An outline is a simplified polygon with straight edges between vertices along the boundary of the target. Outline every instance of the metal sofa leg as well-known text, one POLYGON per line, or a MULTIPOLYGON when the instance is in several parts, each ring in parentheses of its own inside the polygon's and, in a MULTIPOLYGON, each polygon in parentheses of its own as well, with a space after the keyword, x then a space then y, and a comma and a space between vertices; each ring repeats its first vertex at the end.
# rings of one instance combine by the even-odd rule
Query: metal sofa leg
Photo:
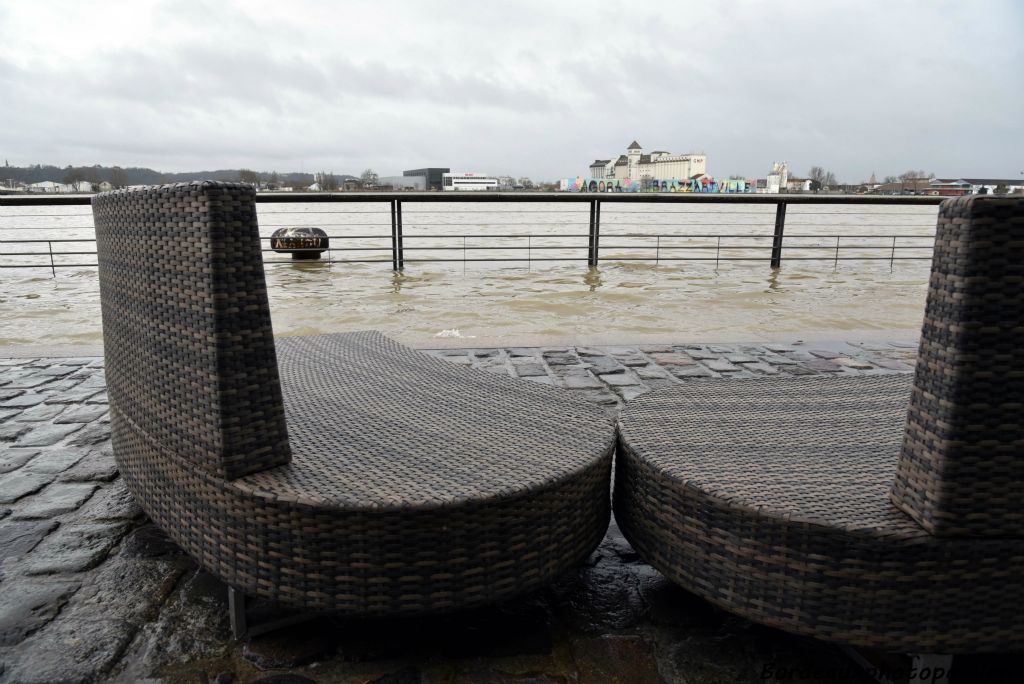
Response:
MULTIPOLYGON (((288 611, 284 615, 258 621, 254 624, 250 624, 247 614, 246 606, 247 602, 244 592, 229 585, 228 590, 228 603, 230 624, 232 635, 235 640, 259 636, 285 627, 304 623, 315 619, 324 613, 314 611, 288 611)), ((259 612, 258 604, 255 610, 259 612)))
POLYGON ((230 624, 232 635, 235 640, 239 640, 247 635, 248 631, 246 620, 245 601, 245 595, 229 585, 228 590, 228 600, 230 624))

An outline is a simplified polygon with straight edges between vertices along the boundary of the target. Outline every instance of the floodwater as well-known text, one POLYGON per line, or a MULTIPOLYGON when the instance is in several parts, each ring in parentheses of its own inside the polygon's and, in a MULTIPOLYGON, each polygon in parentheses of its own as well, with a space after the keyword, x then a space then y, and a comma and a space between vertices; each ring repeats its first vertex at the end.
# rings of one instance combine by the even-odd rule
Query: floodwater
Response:
MULTIPOLYGON (((287 255, 264 254, 275 333, 284 335, 376 329, 408 342, 440 337, 487 338, 492 341, 527 337, 570 338, 612 334, 624 340, 664 334, 713 342, 790 332, 906 329, 920 327, 937 208, 928 206, 789 206, 782 268, 773 271, 768 264, 774 221, 773 205, 602 205, 600 266, 587 267, 587 204, 406 204, 403 213, 406 266, 400 275, 391 270, 390 208, 384 203, 259 205, 260 232, 264 237, 283 226, 321 226, 332 238, 330 258, 345 263, 292 262, 287 255)), ((0 269, 0 345, 97 343, 101 336, 96 268, 87 266, 59 267, 51 274, 49 252, 95 252, 94 242, 59 242, 93 237, 89 207, 0 207, 0 240, 41 240, 33 243, 0 242, 0 264, 38 264, 36 268, 0 269)), ((92 254, 54 256, 57 265, 96 263, 92 254)))

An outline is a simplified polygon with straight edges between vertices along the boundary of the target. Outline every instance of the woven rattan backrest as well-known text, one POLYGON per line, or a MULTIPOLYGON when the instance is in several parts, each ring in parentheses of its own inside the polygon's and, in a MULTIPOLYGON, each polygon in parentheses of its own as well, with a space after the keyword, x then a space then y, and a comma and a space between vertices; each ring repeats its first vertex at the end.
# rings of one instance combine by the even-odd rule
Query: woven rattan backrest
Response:
POLYGON ((1024 536, 1024 197, 977 196, 947 200, 940 207, 932 269, 913 392, 892 500, 927 530, 938 536, 1024 536))
POLYGON ((118 191, 97 195, 92 202, 97 242, 107 380, 116 441, 120 421, 125 421, 164 450, 170 450, 221 477, 232 478, 289 462, 290 455, 256 219, 253 189, 248 185, 202 182, 118 191))

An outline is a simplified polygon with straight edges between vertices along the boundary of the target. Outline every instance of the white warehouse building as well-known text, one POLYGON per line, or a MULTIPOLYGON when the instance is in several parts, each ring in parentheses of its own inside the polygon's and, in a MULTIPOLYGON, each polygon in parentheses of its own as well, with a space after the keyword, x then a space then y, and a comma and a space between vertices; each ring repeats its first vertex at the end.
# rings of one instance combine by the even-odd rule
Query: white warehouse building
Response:
POLYGON ((665 151, 654 151, 649 154, 644 154, 639 143, 634 140, 625 153, 614 159, 596 160, 589 166, 589 177, 596 179, 622 179, 641 180, 645 178, 656 179, 687 179, 707 175, 707 156, 702 153, 672 154, 665 151))
POLYGON ((442 186, 444 191, 497 191, 499 188, 499 182, 497 178, 491 177, 481 173, 463 172, 461 173, 444 173, 442 177, 442 186))

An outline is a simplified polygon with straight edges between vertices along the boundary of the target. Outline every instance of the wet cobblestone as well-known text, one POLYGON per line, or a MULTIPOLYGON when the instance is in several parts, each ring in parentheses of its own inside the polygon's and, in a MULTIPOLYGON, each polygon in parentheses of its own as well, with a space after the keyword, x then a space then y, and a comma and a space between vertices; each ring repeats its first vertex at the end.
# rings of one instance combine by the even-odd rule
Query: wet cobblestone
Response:
MULTIPOLYGON (((668 582, 640 559, 614 526, 586 564, 539 593, 507 604, 456 615, 407 620, 348 621, 332 616, 236 643, 229 635, 224 584, 199 568, 149 520, 127 490, 111 451, 102 362, 97 358, 0 360, 0 569, 0 682, 98 681, 107 679, 197 682, 535 682, 539 683, 757 681, 765 662, 782 662, 791 667, 848 661, 835 647, 760 627, 724 613, 668 582)), ((436 350, 427 352, 445 361, 561 387, 602 406, 612 417, 637 395, 680 383, 797 375, 853 375, 910 371, 915 359, 913 342, 800 344, 708 344, 436 350)))

